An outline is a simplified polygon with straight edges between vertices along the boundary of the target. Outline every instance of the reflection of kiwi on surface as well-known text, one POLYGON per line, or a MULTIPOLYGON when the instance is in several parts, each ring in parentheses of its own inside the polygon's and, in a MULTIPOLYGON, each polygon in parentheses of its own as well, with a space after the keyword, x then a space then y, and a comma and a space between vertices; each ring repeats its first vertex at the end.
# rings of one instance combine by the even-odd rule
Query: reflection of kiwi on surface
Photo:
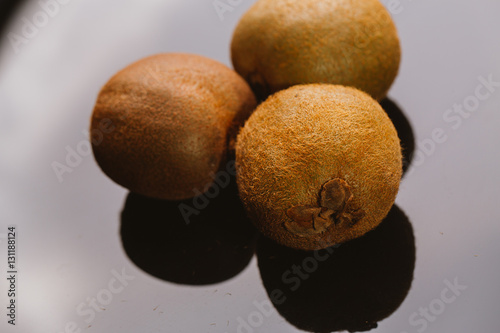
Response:
POLYGON ((378 0, 259 0, 243 15, 234 32, 231 45, 231 54, 234 67, 250 84, 258 96, 265 96, 293 85, 308 83, 330 83, 356 87, 368 93, 378 101, 385 96, 397 74, 400 61, 400 47, 397 32, 389 13, 378 0))
POLYGON ((230 185, 222 189, 217 184, 227 184, 230 177, 220 177, 207 193, 211 193, 210 197, 204 195, 187 200, 177 201, 169 201, 150 198, 133 193, 128 195, 121 217, 121 226, 120 231, 123 248, 132 262, 146 272, 158 278, 175 283, 193 285, 204 285, 217 283, 236 276, 247 266, 254 254, 257 232, 248 220, 244 209, 238 197, 234 179, 230 179, 230 185), (183 214, 179 206, 190 207, 194 214, 183 214))
POLYGON ((351 332, 364 331, 377 327, 377 323, 391 315, 405 299, 411 286, 415 264, 415 240, 411 224, 404 213, 395 204, 387 216, 378 227, 361 237, 338 246, 316 251, 301 251, 288 248, 262 237, 258 240, 257 251, 258 265, 263 283, 270 298, 279 313, 293 325, 303 330, 315 332, 327 332, 347 330, 351 332))
POLYGON ((254 223, 263 234, 286 246, 307 250, 323 248, 358 237, 377 226, 387 214, 395 200, 402 172, 401 149, 396 130, 387 115, 377 102, 365 93, 353 88, 326 84, 312 84, 295 86, 277 93, 258 106, 237 137, 236 152, 237 178, 240 195, 254 223))
POLYGON ((196 55, 170 53, 147 57, 125 68, 110 79, 102 89, 98 97, 91 120, 92 133, 102 134, 101 140, 93 140, 93 153, 100 167, 112 180, 134 192, 155 198, 177 200, 195 197, 195 188, 202 192, 212 181, 212 173, 216 173, 224 163, 238 130, 256 105, 255 97, 246 83, 236 72, 216 61, 196 55), (106 127, 102 129, 103 120, 106 127))

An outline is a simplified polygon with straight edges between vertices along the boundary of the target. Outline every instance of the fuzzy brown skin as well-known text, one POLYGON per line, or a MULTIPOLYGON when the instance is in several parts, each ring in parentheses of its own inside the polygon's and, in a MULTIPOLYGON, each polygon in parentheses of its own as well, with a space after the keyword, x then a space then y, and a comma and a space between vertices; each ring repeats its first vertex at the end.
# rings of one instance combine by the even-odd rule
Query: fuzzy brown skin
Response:
POLYGON ((112 180, 134 192, 151 197, 174 200, 190 198, 204 191, 212 182, 212 175, 217 172, 224 162, 229 147, 234 140, 237 132, 256 106, 256 100, 249 86, 237 73, 219 62, 197 55, 169 53, 147 57, 132 64, 119 72, 108 81, 99 94, 91 119, 91 130, 99 131, 103 120, 108 126, 101 143, 96 139, 92 146, 95 158, 101 168, 112 180))
POLYGON ((237 137, 236 152, 237 181, 241 198, 257 228, 265 235, 283 245, 297 249, 312 250, 324 248, 356 238, 375 228, 389 212, 397 194, 402 173, 402 158, 399 138, 393 124, 378 103, 367 94, 353 88, 327 84, 311 84, 295 86, 277 93, 258 106, 237 137))
POLYGON ((387 10, 378 0, 258 0, 242 17, 234 32, 231 45, 232 60, 235 70, 247 80, 257 94, 265 96, 296 84, 313 83, 330 83, 356 87, 368 93, 377 100, 382 99, 387 93, 398 72, 400 60, 400 49, 399 40, 395 26, 387 10))

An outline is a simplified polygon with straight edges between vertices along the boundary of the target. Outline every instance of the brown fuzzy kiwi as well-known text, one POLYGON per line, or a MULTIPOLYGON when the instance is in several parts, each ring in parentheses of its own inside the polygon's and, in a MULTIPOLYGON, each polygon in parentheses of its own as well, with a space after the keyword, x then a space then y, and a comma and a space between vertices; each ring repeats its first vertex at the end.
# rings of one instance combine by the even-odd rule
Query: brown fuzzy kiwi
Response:
POLYGON ((356 87, 368 93, 378 101, 385 96, 397 74, 400 61, 400 45, 396 29, 390 15, 379 0, 258 0, 244 15, 239 22, 232 37, 231 50, 232 60, 235 70, 247 80, 258 95, 266 96, 277 91, 297 84, 314 83, 330 83, 356 87))
POLYGON ((168 53, 151 56, 138 61, 125 68, 112 77, 100 91, 91 119, 91 130, 94 135, 92 146, 95 158, 101 168, 112 180, 136 193, 155 198, 177 200, 189 198, 201 193, 213 182, 213 176, 224 163, 228 150, 234 142, 237 133, 256 105, 256 100, 249 86, 235 71, 216 61, 197 55, 168 53))
POLYGON ((236 150, 237 179, 240 196, 257 228, 265 235, 283 245, 297 249, 310 250, 324 248, 356 238, 375 228, 388 213, 395 200, 402 173, 402 158, 399 138, 393 124, 378 103, 367 94, 354 88, 328 84, 296 85, 274 94, 256 108, 237 137, 236 150))

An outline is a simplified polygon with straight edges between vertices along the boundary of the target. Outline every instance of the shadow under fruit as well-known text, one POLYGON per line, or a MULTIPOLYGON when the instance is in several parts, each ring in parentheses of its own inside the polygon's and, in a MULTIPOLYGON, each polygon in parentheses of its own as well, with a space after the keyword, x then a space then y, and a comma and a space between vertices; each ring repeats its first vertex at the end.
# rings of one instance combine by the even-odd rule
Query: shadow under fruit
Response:
POLYGON ((208 200, 207 207, 200 210, 198 215, 192 214, 188 225, 179 208, 180 203, 193 207, 193 200, 203 199, 197 198, 180 201, 170 201, 154 199, 133 193, 128 195, 121 217, 121 237, 123 247, 127 255, 139 268, 156 277, 173 283, 192 285, 206 285, 224 281, 237 275, 248 265, 255 251, 256 231, 247 219, 245 212, 237 196, 234 179, 232 179, 228 188, 222 189, 217 197, 208 200))
POLYGON ((401 304, 406 297, 412 282, 415 263, 415 242, 412 227, 407 217, 395 204, 385 219, 378 227, 359 238, 340 245, 317 251, 303 251, 287 248, 263 237, 259 240, 257 248, 258 265, 264 286, 278 312, 290 323, 300 329, 313 332, 329 332, 346 330, 350 332, 367 331, 376 327, 378 322, 392 314, 401 304))
POLYGON ((384 98, 380 103, 380 104, 391 120, 398 134, 399 139, 401 140, 401 144, 403 157, 403 176, 408 169, 411 164, 413 157, 415 149, 415 139, 412 127, 408 119, 405 115, 402 109, 394 101, 389 98, 384 98))

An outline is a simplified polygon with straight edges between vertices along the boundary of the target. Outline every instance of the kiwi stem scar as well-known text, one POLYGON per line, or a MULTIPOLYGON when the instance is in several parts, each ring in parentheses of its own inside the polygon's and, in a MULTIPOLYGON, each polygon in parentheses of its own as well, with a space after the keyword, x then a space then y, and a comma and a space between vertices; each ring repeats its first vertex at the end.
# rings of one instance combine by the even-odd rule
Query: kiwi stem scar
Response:
POLYGON ((324 183, 321 187, 317 206, 307 205, 303 205, 295 206, 287 210, 287 216, 292 220, 285 222, 285 228, 298 236, 305 237, 316 234, 325 232, 329 227, 333 226, 344 229, 352 227, 365 216, 365 212, 359 207, 354 204, 353 195, 350 187, 342 178, 335 178, 324 183))

